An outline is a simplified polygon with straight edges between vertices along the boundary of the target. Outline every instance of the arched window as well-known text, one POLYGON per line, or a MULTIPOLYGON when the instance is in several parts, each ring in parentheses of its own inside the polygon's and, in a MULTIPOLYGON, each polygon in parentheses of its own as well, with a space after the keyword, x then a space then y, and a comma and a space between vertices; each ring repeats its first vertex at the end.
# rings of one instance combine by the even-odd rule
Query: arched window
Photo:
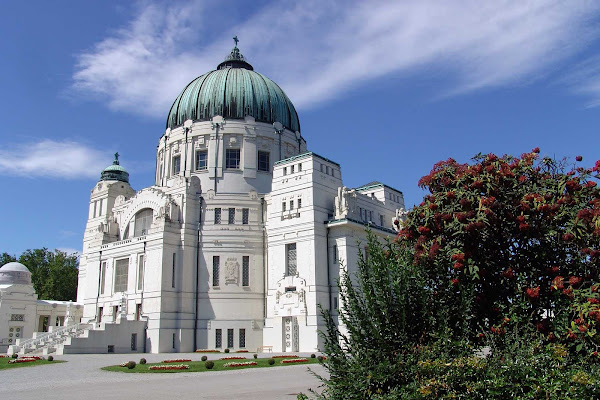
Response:
POLYGON ((134 236, 141 236, 147 234, 152 223, 153 217, 153 210, 148 208, 140 211, 135 215, 135 223, 134 236))

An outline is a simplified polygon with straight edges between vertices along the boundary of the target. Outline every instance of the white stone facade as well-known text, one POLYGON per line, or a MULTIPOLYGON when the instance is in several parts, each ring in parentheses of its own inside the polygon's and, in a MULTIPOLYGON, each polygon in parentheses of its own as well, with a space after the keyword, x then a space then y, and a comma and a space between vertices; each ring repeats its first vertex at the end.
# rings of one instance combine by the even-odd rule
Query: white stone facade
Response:
POLYGON ((229 121, 217 116, 211 121, 198 121, 165 133, 159 141, 155 185, 136 192, 125 181, 101 180, 92 190, 89 216, 80 263, 78 302, 84 305, 83 321, 111 322, 121 313, 126 321, 143 321, 147 323, 145 348, 150 352, 189 352, 198 349, 224 349, 256 351, 263 347, 278 351, 315 351, 322 348, 318 333, 324 324, 318 306, 334 310, 337 305, 337 282, 341 268, 353 269, 357 263, 358 241, 365 241, 367 224, 380 236, 393 235, 393 219, 403 204, 402 193, 379 183, 353 190, 343 187, 341 170, 337 163, 306 151, 306 142, 293 132, 249 118, 229 121))

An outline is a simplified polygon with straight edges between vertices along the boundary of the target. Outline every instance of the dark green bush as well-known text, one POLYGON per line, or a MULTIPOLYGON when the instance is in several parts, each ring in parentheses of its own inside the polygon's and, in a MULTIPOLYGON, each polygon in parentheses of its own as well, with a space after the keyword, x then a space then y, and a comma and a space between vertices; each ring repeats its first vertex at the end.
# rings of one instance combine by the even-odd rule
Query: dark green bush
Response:
POLYGON ((224 351, 225 353, 229 353, 230 351, 229 347, 228 349, 227 347, 224 351))
POLYGON ((134 361, 129 361, 126 366, 127 366, 128 369, 134 369, 136 366, 136 362, 134 361))
POLYGON ((51 355, 47 357, 47 360, 50 362, 52 362, 54 359, 55 358, 51 355))
POLYGON ((316 358, 316 356, 313 352, 310 356, 312 358, 316 358))
POLYGON ((205 355, 204 354, 201 358, 201 361, 206 361, 207 360, 207 356, 205 355))
POLYGON ((142 365, 147 363, 147 360, 145 358, 141 358, 139 362, 139 364, 143 364, 142 365))
POLYGON ((18 354, 17 353, 13 353, 12 356, 13 359, 17 359, 18 358, 18 354))
POLYGON ((269 366, 270 365, 274 365, 275 364, 275 360, 272 358, 271 357, 268 361, 269 366))
POLYGON ((214 366, 214 362, 212 361, 206 361, 205 363, 205 367, 208 369, 212 369, 214 366))
POLYGON ((253 355, 254 359, 257 359, 258 355, 256 353, 254 354, 253 355))

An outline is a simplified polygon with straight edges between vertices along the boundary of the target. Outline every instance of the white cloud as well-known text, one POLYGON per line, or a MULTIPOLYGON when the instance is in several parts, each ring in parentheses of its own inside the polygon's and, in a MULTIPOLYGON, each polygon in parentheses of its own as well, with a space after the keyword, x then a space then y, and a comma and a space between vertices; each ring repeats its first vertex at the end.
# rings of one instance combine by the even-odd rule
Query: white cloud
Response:
POLYGON ((16 146, 4 146, 0 153, 0 175, 13 175, 31 177, 36 177, 40 176, 72 179, 86 177, 98 177, 100 172, 110 163, 110 155, 99 151, 80 143, 69 141, 55 141, 47 139, 36 143, 21 144, 16 146))
POLYGON ((568 85, 574 93, 582 95, 588 99, 587 103, 587 107, 591 108, 600 106, 600 56, 594 56, 580 63, 573 67, 562 81, 562 83, 568 85))
POLYGON ((230 37, 236 34, 241 38, 240 48, 257 69, 280 84, 298 108, 305 108, 340 97, 346 91, 390 74, 420 72, 443 82, 438 94, 446 95, 531 81, 547 74, 599 36, 592 20, 600 11, 599 2, 498 0, 489 3, 476 0, 386 1, 364 1, 306 0, 301 2, 275 1, 267 4, 242 21, 223 20, 214 16, 220 3, 192 1, 187 3, 145 4, 133 21, 79 56, 73 86, 77 91, 95 94, 106 100, 111 108, 162 118, 181 89, 196 76, 214 68, 232 46, 230 37))

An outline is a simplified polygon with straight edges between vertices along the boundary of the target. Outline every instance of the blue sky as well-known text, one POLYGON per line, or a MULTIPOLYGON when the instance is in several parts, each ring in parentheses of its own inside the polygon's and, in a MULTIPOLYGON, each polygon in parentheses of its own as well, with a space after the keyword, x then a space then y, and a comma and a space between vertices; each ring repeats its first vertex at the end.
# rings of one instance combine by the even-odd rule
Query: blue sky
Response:
POLYGON ((17 255, 29 248, 47 247, 75 251, 81 249, 90 191, 116 150, 130 173, 132 187, 138 190, 153 184, 154 152, 172 102, 190 80, 213 69, 232 48, 234 34, 240 38, 239 48, 256 69, 278 83, 296 106, 309 149, 340 163, 345 185, 352 188, 376 179, 403 191, 407 207, 420 202, 424 193, 416 183, 437 161, 450 157, 465 162, 479 152, 518 155, 539 145, 543 155, 572 158, 581 154, 587 166, 600 157, 600 2, 588 1, 328 1, 137 1, 28 1, 2 2, 0 85, 0 114, 3 123, 0 132, 0 251, 17 255))

